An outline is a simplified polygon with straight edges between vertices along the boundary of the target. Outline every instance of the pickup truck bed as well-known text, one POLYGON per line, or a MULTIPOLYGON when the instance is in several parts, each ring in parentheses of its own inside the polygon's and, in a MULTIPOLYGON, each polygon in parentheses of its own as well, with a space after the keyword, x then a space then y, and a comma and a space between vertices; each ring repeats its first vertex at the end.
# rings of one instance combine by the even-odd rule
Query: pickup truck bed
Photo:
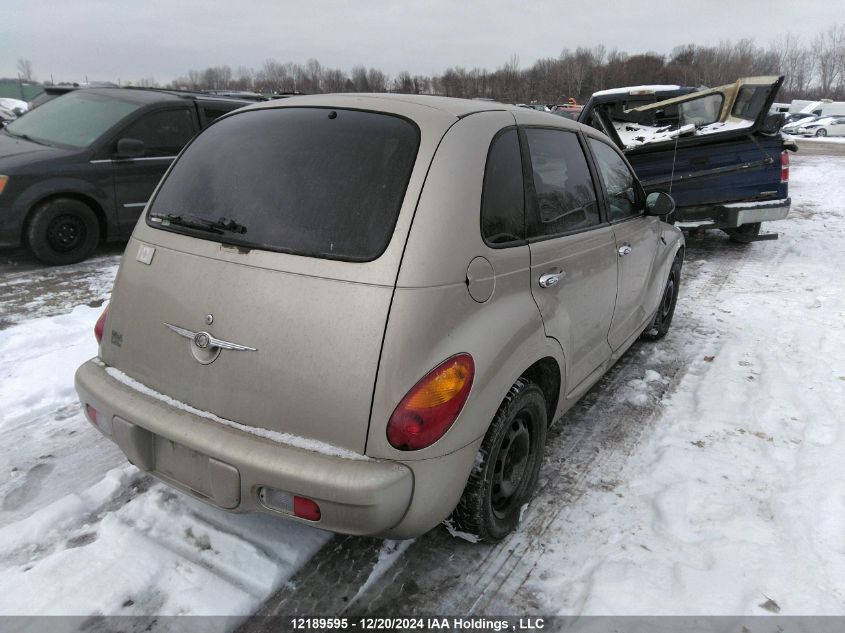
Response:
POLYGON ((578 119, 605 132, 624 152, 647 192, 663 191, 671 194, 676 203, 675 222, 680 228, 697 229, 716 228, 724 230, 736 241, 745 242, 776 238, 777 234, 759 235, 761 222, 782 219, 788 215, 791 202, 788 193, 789 156, 787 150, 797 150, 795 144, 785 144, 783 136, 769 125, 768 109, 782 81, 782 76, 740 79, 732 85, 701 91, 678 87, 651 95, 640 87, 598 93, 591 98, 578 119), (684 107, 706 98, 721 98, 720 120, 709 127, 701 123, 685 125, 684 107), (646 132, 627 147, 619 136, 633 130, 657 130, 651 137, 646 132))

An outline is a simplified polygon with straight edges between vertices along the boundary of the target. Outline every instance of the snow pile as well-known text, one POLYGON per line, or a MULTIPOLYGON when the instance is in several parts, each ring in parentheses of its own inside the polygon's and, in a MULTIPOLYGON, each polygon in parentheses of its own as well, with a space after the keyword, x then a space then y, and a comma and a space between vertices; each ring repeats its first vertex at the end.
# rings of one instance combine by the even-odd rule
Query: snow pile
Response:
MULTIPOLYGON (((845 161, 821 157, 798 157, 792 175, 793 211, 789 219, 770 226, 782 235, 779 241, 732 248, 747 249, 729 276, 691 306, 682 296, 675 319, 698 321, 682 341, 671 332, 665 344, 694 350, 695 358, 651 420, 643 442, 621 465, 613 486, 594 488, 561 516, 532 575, 530 591, 540 602, 539 612, 555 611, 564 614, 845 614, 845 280, 839 259, 845 236, 845 161)), ((649 397, 648 384, 662 378, 647 373, 641 382, 627 385, 620 396, 638 405, 649 397)))
POLYGON ((156 482, 127 463, 121 452, 85 421, 72 386, 76 367, 97 352, 92 328, 102 309, 79 306, 68 314, 26 321, 0 332, 0 396, 4 404, 0 414, 0 556, 0 615, 29 614, 111 615, 180 614, 230 615, 236 619, 213 621, 222 631, 233 627, 239 615, 247 615, 276 590, 329 538, 324 532, 262 514, 235 515, 208 506, 156 482))

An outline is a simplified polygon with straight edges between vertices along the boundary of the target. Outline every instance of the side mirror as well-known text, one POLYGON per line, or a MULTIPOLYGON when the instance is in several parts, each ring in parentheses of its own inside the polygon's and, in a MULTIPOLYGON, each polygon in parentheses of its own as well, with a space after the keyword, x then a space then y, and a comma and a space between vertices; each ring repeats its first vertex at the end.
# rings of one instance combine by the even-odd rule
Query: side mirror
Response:
POLYGON ((143 141, 131 138, 121 138, 117 143, 117 156, 120 158, 135 158, 143 156, 145 147, 143 141))
POLYGON ((659 216, 665 216, 673 212, 675 208, 675 203, 673 199, 669 194, 662 192, 653 192, 648 195, 646 199, 646 211, 648 215, 659 216))

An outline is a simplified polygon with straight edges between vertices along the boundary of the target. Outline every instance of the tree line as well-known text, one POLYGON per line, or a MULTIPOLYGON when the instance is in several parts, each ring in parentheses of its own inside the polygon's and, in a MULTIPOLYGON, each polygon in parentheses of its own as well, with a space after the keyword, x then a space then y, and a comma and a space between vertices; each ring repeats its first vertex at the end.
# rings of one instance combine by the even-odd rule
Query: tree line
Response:
MULTIPOLYGON (((314 58, 302 64, 269 59, 259 68, 218 66, 189 71, 163 87, 196 90, 241 90, 268 93, 390 92, 442 95, 469 98, 480 97, 515 103, 524 102, 561 103, 572 97, 582 102, 595 91, 629 85, 654 84, 673 84, 710 87, 730 83, 743 76, 784 74, 786 78, 778 96, 780 102, 796 98, 845 100, 845 25, 832 25, 807 42, 791 34, 782 36, 763 48, 750 39, 722 42, 716 46, 689 44, 676 47, 667 55, 651 52, 631 54, 602 45, 563 50, 559 56, 540 59, 523 69, 516 54, 495 70, 455 66, 431 76, 401 72, 392 77, 377 68, 356 65, 349 71, 324 66, 314 58)), ((136 81, 135 86, 159 87, 152 76, 136 81)))

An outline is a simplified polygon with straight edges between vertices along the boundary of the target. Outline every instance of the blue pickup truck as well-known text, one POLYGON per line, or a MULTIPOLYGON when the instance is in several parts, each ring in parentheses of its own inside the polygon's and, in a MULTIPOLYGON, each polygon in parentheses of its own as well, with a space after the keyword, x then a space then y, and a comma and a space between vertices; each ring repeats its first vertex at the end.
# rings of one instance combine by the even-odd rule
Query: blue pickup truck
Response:
POLYGON ((761 222, 786 218, 791 202, 788 195, 789 153, 798 149, 780 134, 778 120, 768 113, 784 77, 752 77, 724 86, 708 89, 674 86, 641 86, 602 91, 594 94, 581 112, 578 120, 604 132, 624 151, 647 192, 664 191, 671 193, 676 202, 675 221, 679 227, 690 229, 722 229, 735 241, 744 243, 777 238, 777 233, 760 234, 761 222))

